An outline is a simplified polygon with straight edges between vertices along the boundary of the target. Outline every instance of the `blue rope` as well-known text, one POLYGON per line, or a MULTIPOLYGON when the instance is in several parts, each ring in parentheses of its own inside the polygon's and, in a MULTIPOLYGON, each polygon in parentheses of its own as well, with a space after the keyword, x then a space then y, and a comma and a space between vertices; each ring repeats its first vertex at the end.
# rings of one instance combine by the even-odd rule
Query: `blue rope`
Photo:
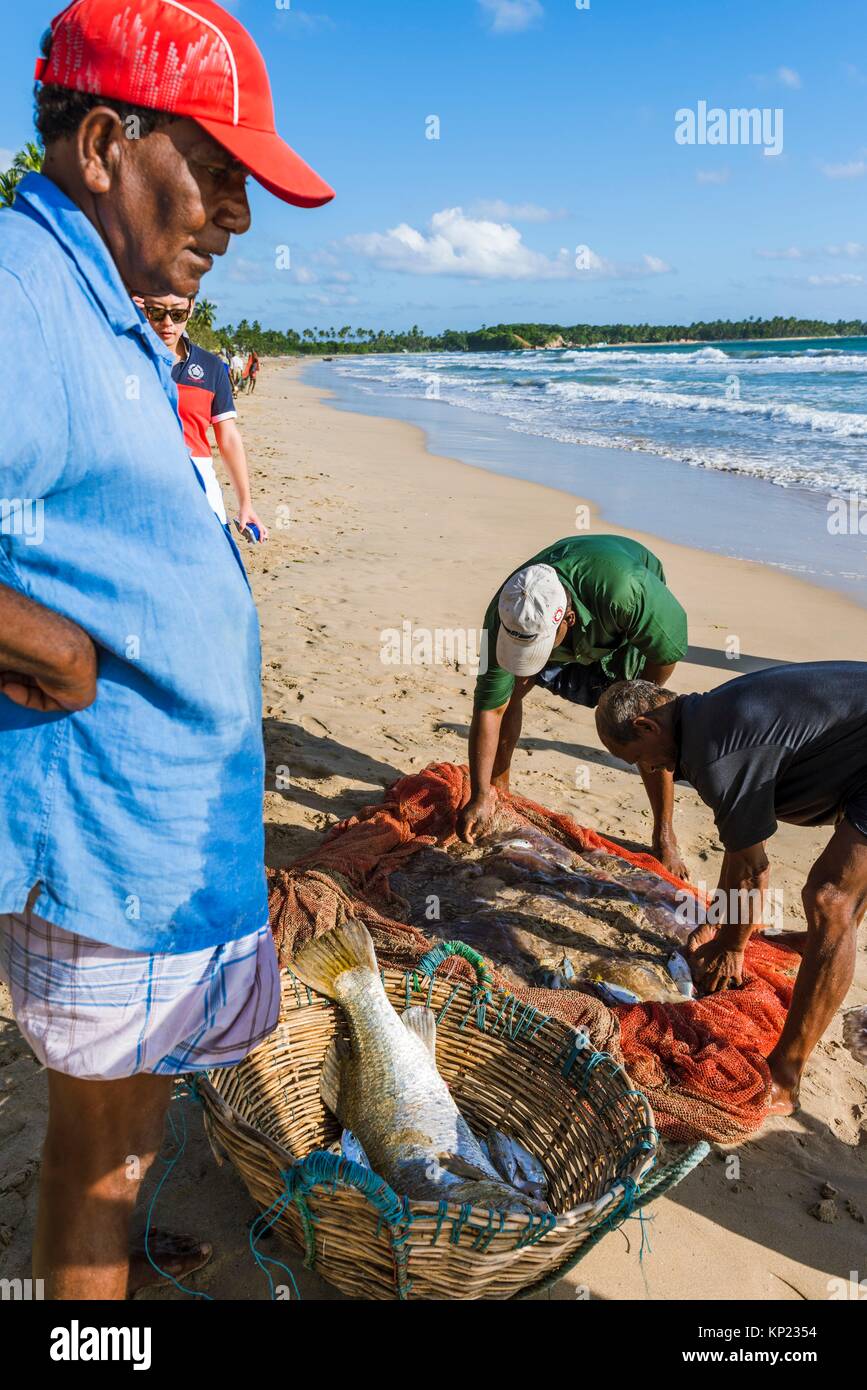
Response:
POLYGON ((185 1151, 187 1140, 186 1117, 181 1107, 180 1114, 182 1125, 182 1136, 179 1144, 172 1106, 167 1110, 167 1117, 177 1149, 171 1159, 161 1160, 166 1163, 165 1170, 156 1187, 147 1210, 145 1233, 145 1253, 150 1265, 160 1277, 167 1280, 181 1292, 195 1298, 207 1301, 215 1301, 210 1294, 185 1287, 172 1275, 160 1267, 150 1254, 150 1235, 152 1227, 152 1215, 157 1200, 164 1185, 185 1151))
POLYGON ((291 1201, 289 1194, 285 1191, 266 1211, 260 1214, 250 1228, 249 1235, 249 1244, 252 1256, 257 1265, 268 1281, 271 1301, 276 1301, 274 1282, 266 1264, 274 1264, 287 1273, 294 1289, 297 1299, 301 1302, 301 1296, 292 1270, 274 1257, 263 1256, 257 1249, 257 1244, 282 1216, 291 1201), (265 1223, 261 1229, 257 1229, 261 1221, 265 1223), (275 1213, 271 1219, 267 1220, 271 1212, 275 1213))

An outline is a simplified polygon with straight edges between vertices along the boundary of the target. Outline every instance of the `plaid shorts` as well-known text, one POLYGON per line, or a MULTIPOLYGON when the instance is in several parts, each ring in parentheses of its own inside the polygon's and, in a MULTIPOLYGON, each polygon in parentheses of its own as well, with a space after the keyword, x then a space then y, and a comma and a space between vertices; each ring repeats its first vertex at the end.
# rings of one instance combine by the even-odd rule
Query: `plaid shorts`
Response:
POLYGON ((143 954, 77 936, 26 910, 24 914, 0 914, 0 976, 10 991, 17 1024, 39 1061, 48 1068, 83 1079, 108 1080, 143 1073, 171 1075, 235 1064, 241 1060, 276 1027, 280 1001, 280 975, 272 935, 267 926, 236 941, 186 954, 143 954))

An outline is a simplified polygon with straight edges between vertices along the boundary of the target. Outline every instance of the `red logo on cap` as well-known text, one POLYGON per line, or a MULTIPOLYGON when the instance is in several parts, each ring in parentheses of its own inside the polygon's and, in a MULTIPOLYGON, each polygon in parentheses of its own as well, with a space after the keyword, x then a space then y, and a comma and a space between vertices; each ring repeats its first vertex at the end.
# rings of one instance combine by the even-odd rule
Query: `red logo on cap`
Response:
POLYGON ((555 613, 553 618, 554 622, 558 624, 562 620, 563 614, 563 608, 558 608, 555 613))

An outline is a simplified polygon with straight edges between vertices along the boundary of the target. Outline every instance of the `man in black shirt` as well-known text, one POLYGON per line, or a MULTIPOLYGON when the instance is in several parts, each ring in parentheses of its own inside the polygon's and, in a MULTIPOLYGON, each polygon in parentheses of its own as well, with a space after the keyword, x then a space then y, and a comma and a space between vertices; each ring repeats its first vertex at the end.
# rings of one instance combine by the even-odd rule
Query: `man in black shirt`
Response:
POLYGON ((597 709, 597 726, 602 743, 617 757, 649 770, 665 768, 691 783, 712 810, 725 851, 717 900, 729 905, 723 925, 702 925, 688 944, 694 977, 707 993, 742 983, 743 950, 761 919, 755 908, 767 889, 769 868, 765 847, 780 821, 809 826, 835 824, 830 842, 810 872, 802 894, 808 929, 806 946, 784 1030, 768 1060, 773 1084, 768 1106, 773 1113, 790 1113, 796 1108, 799 1083, 806 1062, 850 987, 854 972, 857 927, 867 907, 867 662, 827 662, 777 666, 729 681, 706 695, 678 696, 646 681, 621 682, 604 693, 597 709))

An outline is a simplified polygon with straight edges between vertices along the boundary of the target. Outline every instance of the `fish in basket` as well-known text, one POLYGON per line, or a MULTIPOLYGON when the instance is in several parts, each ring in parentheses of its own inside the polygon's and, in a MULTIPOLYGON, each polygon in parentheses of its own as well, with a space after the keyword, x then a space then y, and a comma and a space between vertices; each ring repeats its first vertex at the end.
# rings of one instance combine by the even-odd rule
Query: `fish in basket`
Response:
POLYGON ((280 1022, 274 1033, 240 1065, 213 1071, 195 1083, 216 1157, 229 1156, 262 1213, 255 1231, 274 1230, 304 1254, 306 1264, 343 1293, 364 1299, 508 1299, 542 1290, 566 1273, 600 1238, 677 1182, 709 1151, 705 1143, 658 1163, 659 1143, 649 1105, 614 1058, 594 1050, 585 1035, 494 986, 486 964, 472 949, 456 941, 435 946, 413 972, 379 967, 365 927, 352 923, 326 933, 299 951, 292 971, 284 971, 280 1022), (437 978, 437 969, 457 954, 475 965, 477 980, 437 978), (350 1131, 371 1167, 340 1153, 341 1126, 350 1131))
MULTIPOLYGON (((295 959, 295 974, 307 985, 340 1004, 349 1024, 351 1044, 343 1049, 337 1037, 328 1045, 319 1088, 325 1105, 357 1137, 374 1170, 383 1176, 399 1195, 425 1201, 443 1201, 504 1211, 547 1213, 550 1207, 505 1180, 462 1117, 436 1065, 436 1014, 425 1005, 411 1005, 400 1016, 390 1002, 381 981, 372 939, 362 923, 348 922, 305 946, 295 959)), ((505 1147, 497 1135, 498 1150, 505 1147)))

